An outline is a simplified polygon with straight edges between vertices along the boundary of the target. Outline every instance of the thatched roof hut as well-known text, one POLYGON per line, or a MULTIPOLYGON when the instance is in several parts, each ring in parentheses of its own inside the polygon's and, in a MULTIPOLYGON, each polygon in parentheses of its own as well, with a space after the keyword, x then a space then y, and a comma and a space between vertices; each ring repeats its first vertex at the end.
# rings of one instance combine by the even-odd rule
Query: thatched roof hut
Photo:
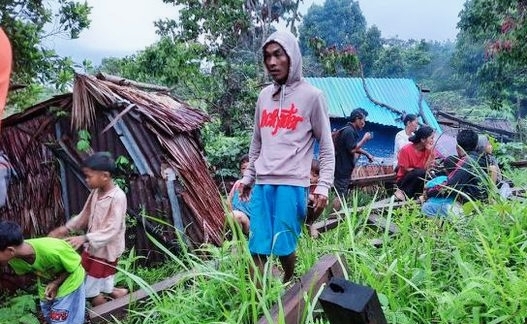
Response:
POLYGON ((170 248, 177 248, 176 229, 184 233, 183 238, 192 249, 204 243, 221 244, 223 235, 224 215, 219 192, 210 174, 203 155, 198 130, 210 119, 205 112, 194 108, 165 92, 147 92, 129 84, 125 85, 107 79, 103 76, 76 75, 72 93, 57 96, 3 120, 0 144, 0 148, 7 156, 14 170, 14 175, 9 182, 7 203, 2 209, 2 219, 13 220, 21 224, 27 237, 42 236, 80 211, 89 193, 84 181, 80 166, 82 159, 89 153, 77 150, 79 140, 89 141, 92 151, 110 151, 119 161, 124 161, 125 172, 119 181, 127 187, 128 206, 130 219, 127 230, 127 246, 154 260, 161 258, 149 241, 144 229, 170 248))

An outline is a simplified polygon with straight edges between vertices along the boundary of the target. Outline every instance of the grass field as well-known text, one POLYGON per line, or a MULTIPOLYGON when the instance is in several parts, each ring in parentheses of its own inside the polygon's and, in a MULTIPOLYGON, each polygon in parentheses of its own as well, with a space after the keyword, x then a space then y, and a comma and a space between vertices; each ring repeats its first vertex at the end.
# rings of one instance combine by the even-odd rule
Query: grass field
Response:
MULTIPOLYGON (((443 222, 420 215, 418 204, 410 204, 386 214, 387 220, 396 224, 401 229, 397 237, 390 237, 387 233, 368 226, 366 222, 368 210, 356 214, 353 203, 361 199, 352 199, 346 208, 347 220, 335 229, 314 240, 304 233, 300 239, 298 251, 297 277, 307 272, 321 256, 330 253, 338 254, 345 258, 348 268, 348 280, 376 289, 388 323, 525 323, 527 314, 527 203, 519 200, 503 200, 495 196, 487 203, 475 203, 465 208, 467 214, 443 222), (382 246, 376 249, 370 242, 375 238, 382 240, 382 246)), ((133 253, 121 262, 120 284, 139 288, 179 273, 188 272, 180 283, 162 294, 154 295, 147 302, 131 305, 131 316, 122 323, 253 323, 266 314, 290 285, 284 285, 268 271, 263 278, 264 285, 258 290, 249 278, 248 270, 252 263, 245 238, 232 226, 233 238, 221 247, 206 246, 201 250, 180 258, 166 252, 168 261, 163 267, 146 269, 133 267, 133 253)), ((317 291, 306 297, 307 305, 303 323, 329 323, 316 301, 317 291)), ((25 299, 21 295, 18 307, 12 302, 0 311, 0 322, 33 323, 29 321, 15 322, 21 319, 20 310, 25 299)), ((526 171, 513 171, 509 176, 519 185, 527 184, 526 171)), ((27 310, 21 312, 27 316, 27 310)))

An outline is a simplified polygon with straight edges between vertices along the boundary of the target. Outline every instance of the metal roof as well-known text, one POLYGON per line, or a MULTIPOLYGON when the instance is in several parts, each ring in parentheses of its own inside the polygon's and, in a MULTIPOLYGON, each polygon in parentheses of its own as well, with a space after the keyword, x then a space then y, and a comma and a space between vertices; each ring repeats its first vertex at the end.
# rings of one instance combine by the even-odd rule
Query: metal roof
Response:
MULTIPOLYGON (((375 103, 367 97, 362 78, 323 77, 306 77, 305 80, 314 86, 322 90, 325 94, 329 107, 329 113, 330 117, 345 117, 349 116, 352 110, 359 107, 363 108, 369 113, 368 118, 369 122, 375 123, 387 126, 392 126, 400 128, 404 128, 400 115, 387 108, 375 103)), ((419 89, 413 80, 400 78, 366 78, 365 81, 367 89, 373 100, 387 105, 407 114, 410 113, 419 114, 419 89)), ((441 128, 427 103, 422 99, 422 106, 423 114, 427 124, 441 133, 441 128)))

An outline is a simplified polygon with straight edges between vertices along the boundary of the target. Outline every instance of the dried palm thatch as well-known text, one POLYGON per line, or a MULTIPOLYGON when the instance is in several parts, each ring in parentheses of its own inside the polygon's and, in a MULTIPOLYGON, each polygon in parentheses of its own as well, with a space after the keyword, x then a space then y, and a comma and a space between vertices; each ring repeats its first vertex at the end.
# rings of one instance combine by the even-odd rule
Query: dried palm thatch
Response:
POLYGON ((197 140, 192 136, 192 132, 202 127, 209 119, 207 114, 184 103, 165 93, 154 93, 146 92, 130 86, 124 86, 90 76, 77 75, 74 84, 75 93, 72 112, 72 123, 77 128, 89 127, 93 123, 95 112, 91 111, 85 111, 102 107, 114 108, 126 106, 130 112, 138 115, 144 125, 166 151, 167 161, 178 172, 185 188, 182 194, 183 199, 195 216, 194 225, 200 227, 202 236, 199 241, 220 244, 222 240, 222 232, 224 221, 221 202, 217 188, 209 173, 197 140))
MULTIPOLYGON (((152 183, 165 183, 161 174, 160 157, 176 171, 182 188, 180 193, 185 209, 191 212, 183 218, 191 220, 187 225, 191 243, 198 244, 205 243, 222 244, 224 216, 219 192, 209 173, 196 133, 209 119, 207 114, 165 93, 149 93, 131 86, 125 86, 86 75, 75 75, 73 93, 59 96, 30 108, 21 114, 11 116, 5 120, 0 146, 10 158, 20 178, 9 190, 9 204, 7 213, 14 220, 20 221, 32 235, 46 234, 48 230, 63 222, 65 217, 61 185, 64 180, 59 168, 57 158, 49 147, 56 146, 76 154, 75 143, 77 130, 91 130, 93 139, 94 150, 117 148, 126 149, 121 142, 121 137, 127 137, 144 161, 131 161, 148 165, 153 172, 140 177, 157 177, 152 183), (131 133, 125 134, 110 130, 117 123, 116 119, 121 121, 129 128, 133 128, 131 133), (70 124, 71 132, 61 127, 66 121, 70 124), (62 135, 58 136, 57 129, 61 129, 62 135), (102 136, 105 126, 108 131, 102 136)), ((136 193, 130 196, 139 197, 142 201, 156 203, 158 192, 141 189, 141 194, 136 193), (152 197, 141 197, 141 195, 152 195, 152 197)), ((169 215, 173 212, 169 209, 162 212, 169 215)), ((77 187, 80 180, 73 177, 77 187)))

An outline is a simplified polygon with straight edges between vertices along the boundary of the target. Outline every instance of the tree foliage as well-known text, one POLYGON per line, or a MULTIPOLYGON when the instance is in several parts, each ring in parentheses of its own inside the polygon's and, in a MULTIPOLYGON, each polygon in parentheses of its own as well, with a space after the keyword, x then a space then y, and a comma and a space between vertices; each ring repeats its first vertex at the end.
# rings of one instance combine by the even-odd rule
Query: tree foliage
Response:
POLYGON ((222 129, 226 135, 232 135, 236 129, 246 129, 252 121, 252 113, 257 94, 264 79, 261 66, 261 52, 260 48, 264 40, 273 30, 272 23, 284 21, 293 32, 296 30, 295 24, 299 19, 298 8, 299 0, 230 0, 221 2, 206 0, 162 0, 166 3, 171 3, 180 7, 179 20, 169 18, 156 22, 159 34, 182 43, 192 42, 205 44, 204 56, 198 59, 207 58, 213 67, 209 76, 213 79, 210 83, 204 85, 201 90, 208 93, 207 108, 208 112, 216 116, 222 120, 222 129))
POLYGON ((297 11, 300 0, 228 0, 219 2, 208 0, 162 0, 179 7, 179 16, 159 20, 155 24, 161 37, 159 42, 134 55, 120 59, 110 58, 103 60, 101 70, 141 81, 165 85, 173 89, 175 94, 196 106, 203 108, 213 117, 213 121, 203 133, 209 161, 220 171, 228 170, 227 174, 237 174, 237 161, 241 152, 246 154, 250 135, 249 130, 253 123, 254 107, 258 93, 266 81, 262 66, 262 56, 261 47, 266 37, 274 30, 273 23, 284 22, 288 28, 295 32, 300 16, 297 11))
POLYGON ((460 76, 470 84, 471 95, 483 94, 490 100, 495 108, 501 107, 504 101, 525 101, 526 95, 525 88, 527 84, 527 45, 525 41, 527 34, 527 0, 471 0, 466 2, 460 16, 458 41, 456 57, 456 66, 460 76))
MULTIPOLYGON (((411 40, 389 39, 383 39, 380 30, 375 26, 366 29, 366 22, 359 5, 358 1, 348 0, 330 0, 325 2, 323 6, 317 5, 312 5, 303 20, 300 30, 300 40, 302 48, 310 50, 304 52, 309 56, 312 56, 319 66, 310 63, 308 73, 317 76, 354 76, 363 75, 367 77, 404 77, 425 80, 430 80, 430 73, 443 76, 448 72, 440 73, 441 68, 434 64, 436 70, 431 71, 432 55, 432 48, 437 49, 438 43, 433 46, 431 42, 411 40)), ((441 61, 448 68, 448 63, 444 57, 441 61)), ((312 62, 308 58, 305 62, 312 62)))
POLYGON ((326 0, 322 6, 314 4, 309 8, 307 13, 304 17, 300 29, 300 42, 301 48, 304 53, 308 53, 310 39, 314 37, 320 38, 329 47, 333 47, 339 50, 351 45, 355 48, 359 48, 362 43, 366 30, 366 22, 359 5, 358 1, 348 0, 326 0))
POLYGON ((90 21, 88 17, 91 9, 86 2, 82 2, 63 0, 46 1, 30 0, 0 0, 0 26, 4 29, 10 40, 13 52, 13 65, 12 82, 30 86, 25 94, 18 95, 24 103, 33 101, 42 93, 37 85, 53 85, 60 90, 64 90, 66 85, 71 82, 73 75, 73 61, 69 58, 61 57, 52 49, 45 45, 46 40, 59 36, 73 39, 78 37, 80 32, 89 26, 90 21))

